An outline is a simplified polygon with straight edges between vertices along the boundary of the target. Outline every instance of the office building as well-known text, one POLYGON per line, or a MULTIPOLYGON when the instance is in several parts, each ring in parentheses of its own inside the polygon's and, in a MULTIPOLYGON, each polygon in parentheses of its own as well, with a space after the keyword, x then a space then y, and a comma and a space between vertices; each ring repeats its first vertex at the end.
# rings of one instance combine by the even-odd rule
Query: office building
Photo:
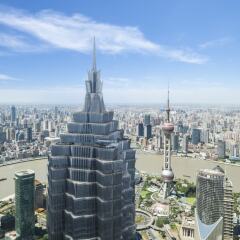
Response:
POLYGON ((150 125, 151 123, 151 119, 150 114, 145 114, 144 117, 144 123, 145 127, 146 125, 150 125))
POLYGON ((144 135, 144 128, 143 123, 138 123, 136 127, 136 135, 139 137, 143 137, 144 135))
POLYGON ((201 130, 197 128, 193 128, 192 131, 192 137, 191 135, 192 144, 196 145, 201 142, 200 141, 201 130))
POLYGON ((145 125, 144 128, 144 136, 146 139, 150 139, 152 136, 152 126, 150 125, 145 125))
POLYGON ((159 150, 164 148, 163 138, 161 134, 160 134, 158 135, 157 136, 157 147, 159 150))
POLYGON ((218 158, 222 159, 225 158, 226 154, 226 142, 222 140, 218 140, 217 147, 217 152, 218 158))
POLYGON ((34 228, 35 224, 34 211, 34 185, 35 175, 34 171, 30 170, 26 170, 24 171, 20 171, 15 173, 15 202, 16 206, 15 225, 16 230, 17 234, 17 239, 22 240, 32 240, 34 236, 34 228))
POLYGON ((209 142, 209 129, 203 129, 201 132, 201 139, 200 139, 202 143, 208 144, 209 142))
POLYGON ((196 225, 196 239, 201 240, 218 240, 222 239, 223 235, 223 229, 224 199, 224 179, 225 175, 223 169, 218 166, 213 169, 204 169, 199 171, 197 175, 196 194, 196 211, 195 215, 196 225))
POLYGON ((223 226, 224 233, 223 231, 224 239, 225 240, 232 240, 233 238, 233 207, 234 203, 233 196, 233 189, 232 182, 227 178, 225 179, 224 192, 224 211, 223 226))
POLYGON ((40 181, 36 180, 35 181, 35 209, 42 208, 44 207, 44 186, 40 181))
POLYGON ((178 152, 179 146, 179 137, 178 133, 173 133, 171 136, 172 150, 176 152, 178 152))
POLYGON ((55 106, 54 111, 54 118, 57 119, 58 113, 58 108, 59 107, 55 106))
POLYGON ((186 133, 183 137, 182 144, 182 152, 187 155, 188 153, 188 147, 189 141, 189 137, 186 133))
POLYGON ((50 240, 59 240, 63 239, 74 240, 80 239, 91 240, 95 239, 112 240, 133 239, 135 235, 135 204, 134 200, 135 174, 135 151, 130 148, 130 140, 123 136, 123 130, 118 130, 118 121, 113 120, 113 111, 106 111, 102 95, 102 83, 100 79, 100 72, 96 69, 95 50, 94 46, 93 66, 88 75, 88 79, 86 82, 86 90, 85 103, 82 111, 74 113, 72 122, 67 123, 68 132, 60 135, 61 141, 57 144, 52 146, 51 156, 49 156, 48 175, 49 182, 48 191, 48 236, 50 240))
POLYGON ((239 158, 240 154, 239 156, 239 145, 237 144, 231 144, 230 147, 230 158, 234 158, 232 159, 236 158, 239 158))
POLYGON ((0 131, 0 142, 1 144, 5 142, 6 140, 6 132, 3 132, 1 129, 0 131))
POLYGON ((15 123, 16 121, 16 107, 15 106, 11 106, 11 117, 10 115, 11 119, 11 123, 15 123))
POLYGON ((32 128, 30 127, 29 126, 26 130, 26 141, 30 143, 31 141, 32 143, 32 128))

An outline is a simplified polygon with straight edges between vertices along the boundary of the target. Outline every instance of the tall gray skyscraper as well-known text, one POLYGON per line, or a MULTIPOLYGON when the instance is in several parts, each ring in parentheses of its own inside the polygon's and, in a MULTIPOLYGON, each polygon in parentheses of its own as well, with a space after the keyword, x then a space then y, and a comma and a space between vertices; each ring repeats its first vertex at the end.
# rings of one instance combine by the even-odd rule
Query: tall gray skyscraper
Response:
POLYGON ((186 133, 183 137, 182 142, 182 152, 186 154, 187 156, 188 152, 188 149, 189 137, 186 133))
POLYGON ((48 192, 48 234, 50 240, 57 240, 66 239, 77 240, 81 239, 88 240, 95 240, 99 239, 104 240, 129 240, 133 238, 135 234, 135 214, 134 193, 135 157, 135 151, 130 148, 130 140, 123 137, 123 130, 118 130, 118 122, 113 119, 113 112, 106 111, 102 95, 102 83, 100 79, 100 72, 96 69, 95 48, 95 43, 94 48, 93 65, 88 74, 88 80, 86 80, 86 93, 83 111, 74 113, 72 122, 68 123, 68 132, 60 136, 61 140, 60 143, 53 146, 49 159, 48 172, 49 185, 48 192))
POLYGON ((143 123, 138 123, 136 127, 136 134, 139 138, 140 137, 144 136, 144 127, 143 123))
POLYGON ((233 238, 233 214, 234 210, 233 207, 234 203, 233 196, 233 189, 232 182, 227 178, 226 178, 224 186, 224 228, 224 240, 232 240, 233 238))
POLYGON ((174 178, 174 174, 171 167, 171 135, 174 130, 174 126, 170 121, 170 115, 169 96, 169 89, 168 92, 168 96, 166 114, 167 112, 167 119, 162 128, 162 129, 164 133, 164 164, 163 169, 161 175, 163 179, 164 183, 163 188, 163 198, 166 199, 170 194, 172 187, 173 180, 174 178))
POLYGON ((150 139, 152 136, 152 126, 150 125, 145 125, 144 128, 144 136, 146 139, 150 139))
POLYGON ((179 134, 177 133, 173 133, 171 136, 171 142, 172 140, 171 144, 172 150, 177 152, 179 147, 179 134))
POLYGON ((199 143, 200 143, 201 130, 197 128, 193 128, 192 131, 192 137, 191 135, 192 144, 197 145, 199 143))
POLYGON ((217 152, 218 158, 225 158, 226 152, 226 142, 222 140, 218 140, 217 147, 217 152))
POLYGON ((218 166, 213 169, 204 169, 199 171, 197 177, 197 182, 196 189, 197 193, 196 216, 196 231, 197 229, 196 239, 205 240, 222 240, 223 230, 223 224, 224 202, 224 177, 225 175, 223 169, 218 166))
POLYGON ((30 170, 24 170, 26 171, 22 171, 15 173, 15 189, 16 211, 16 215, 15 217, 16 221, 15 225, 17 234, 17 239, 22 240, 32 240, 34 237, 35 218, 34 217, 34 190, 35 192, 34 185, 35 175, 34 171, 30 170))
POLYGON ((146 125, 150 125, 151 123, 151 119, 150 114, 145 114, 144 117, 144 123, 145 127, 146 125))
POLYGON ((16 121, 16 107, 15 106, 11 106, 11 123, 15 123, 16 121))

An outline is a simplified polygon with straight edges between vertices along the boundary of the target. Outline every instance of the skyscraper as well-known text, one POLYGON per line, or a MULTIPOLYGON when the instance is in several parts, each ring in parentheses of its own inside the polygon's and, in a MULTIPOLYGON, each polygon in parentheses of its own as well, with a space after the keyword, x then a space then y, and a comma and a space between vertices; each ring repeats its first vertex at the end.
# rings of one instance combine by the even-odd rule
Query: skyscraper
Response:
POLYGON ((172 143, 171 141, 172 145, 171 143, 172 147, 172 150, 177 152, 179 147, 179 134, 177 133, 173 133, 171 136, 172 140, 171 138, 172 143))
POLYGON ((136 127, 136 134, 139 138, 140 137, 144 136, 144 128, 143 123, 138 123, 136 127))
POLYGON ((224 218, 223 222, 224 234, 224 240, 229 240, 233 239, 233 206, 234 202, 233 197, 233 189, 232 182, 227 178, 225 179, 224 190, 224 218))
POLYGON ((224 204, 223 206, 224 198, 224 177, 225 175, 223 169, 218 166, 213 169, 204 169, 199 171, 197 177, 197 182, 196 189, 197 193, 196 197, 197 201, 196 208, 196 227, 197 225, 196 232, 197 232, 196 239, 205 240, 218 240, 222 239, 223 231, 223 222, 224 204))
POLYGON ((192 138, 192 144, 197 145, 199 143, 200 143, 201 130, 197 128, 193 128, 192 131, 192 135, 191 140, 192 138))
POLYGON ((88 80, 86 80, 86 92, 84 108, 81 112, 77 112, 73 114, 73 121, 68 124, 68 132, 60 136, 61 140, 60 143, 52 146, 51 156, 49 157, 48 176, 49 181, 48 194, 48 234, 50 240, 73 239, 92 239, 113 240, 132 239, 135 234, 135 214, 134 193, 135 157, 135 151, 130 148, 130 140, 123 137, 123 130, 118 130, 118 122, 113 119, 113 112, 106 111, 102 95, 102 83, 100 79, 100 72, 96 69, 95 48, 94 43, 93 65, 88 74, 88 80))
POLYGON ((152 126, 150 125, 145 125, 144 128, 144 136, 146 139, 150 139, 152 136, 152 126))
POLYGON ((226 152, 226 142, 222 140, 218 140, 217 147, 217 152, 218 158, 225 158, 226 152))
POLYGON ((169 89, 168 92, 168 96, 166 114, 167 112, 167 117, 166 121, 163 126, 162 129, 164 133, 164 164, 161 176, 162 176, 164 182, 163 189, 163 198, 166 199, 170 194, 172 189, 172 185, 174 177, 174 174, 171 167, 171 135, 174 130, 174 126, 170 121, 170 115, 169 96, 169 89))
POLYGON ((145 125, 150 125, 151 123, 150 119, 151 120, 150 114, 145 114, 144 117, 144 125, 147 126, 145 125))
POLYGON ((15 226, 17 234, 17 239, 22 240, 32 240, 34 235, 34 227, 35 223, 34 212, 34 185, 35 175, 34 171, 30 170, 25 170, 27 171, 23 171, 17 172, 15 174, 15 201, 16 207, 15 226))
POLYGON ((32 128, 30 127, 29 126, 26 130, 26 138, 27 142, 30 142, 28 143, 32 142, 32 128))
POLYGON ((187 156, 188 152, 188 147, 189 137, 186 133, 183 137, 182 144, 182 152, 186 154, 187 156))
POLYGON ((16 121, 16 107, 15 106, 11 106, 11 123, 15 123, 16 121))

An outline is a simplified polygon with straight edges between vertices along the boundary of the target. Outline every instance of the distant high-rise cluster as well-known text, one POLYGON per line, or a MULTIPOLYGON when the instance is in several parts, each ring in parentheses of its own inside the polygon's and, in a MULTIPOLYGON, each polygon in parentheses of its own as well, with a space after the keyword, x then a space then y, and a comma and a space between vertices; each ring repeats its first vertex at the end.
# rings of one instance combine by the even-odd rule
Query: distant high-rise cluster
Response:
POLYGON ((100 80, 100 72, 97 71, 95 57, 95 46, 94 48, 93 66, 88 75, 88 79, 86 82, 86 95, 83 111, 74 113, 73 116, 73 121, 68 123, 68 129, 67 133, 61 135, 61 139, 60 143, 52 146, 51 156, 49 157, 48 174, 49 178, 48 199, 48 235, 50 240, 72 239, 85 239, 120 240, 124 239, 129 240, 134 238, 135 234, 135 208, 134 197, 135 151, 130 148, 130 140, 123 137, 123 131, 118 129, 118 122, 113 119, 113 112, 105 110, 102 94, 102 83, 100 80))

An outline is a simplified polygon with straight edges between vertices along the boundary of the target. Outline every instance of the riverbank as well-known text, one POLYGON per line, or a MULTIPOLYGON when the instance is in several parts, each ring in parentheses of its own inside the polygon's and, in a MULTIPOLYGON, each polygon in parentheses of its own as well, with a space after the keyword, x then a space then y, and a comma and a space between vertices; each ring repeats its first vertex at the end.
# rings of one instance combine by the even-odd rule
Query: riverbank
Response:
MULTIPOLYGON (((198 159, 199 158, 181 157, 176 156, 172 155, 172 167, 176 178, 183 178, 195 183, 196 179, 197 172, 201 169, 208 168, 212 168, 218 165, 220 165, 225 171, 230 180, 233 182, 233 188, 235 192, 240 192, 240 187, 239 180, 240 170, 239 165, 230 164, 226 164, 222 162, 213 161, 198 159)), ((26 161, 16 162, 13 164, 6 165, 0 167, 0 174, 1 178, 8 178, 4 181, 0 181, 0 199, 4 198, 14 193, 14 175, 16 171, 31 169, 35 171, 35 175, 38 180, 45 182, 47 182, 47 157, 45 158, 37 159, 33 159, 26 161)), ((145 152, 138 150, 136 156, 137 157, 136 164, 136 168, 149 174, 160 175, 162 170, 163 162, 163 155, 145 152)))
POLYGON ((1 164, 0 163, 0 167, 3 167, 9 165, 16 164, 24 162, 26 162, 40 160, 48 158, 45 156, 43 157, 29 158, 19 159, 7 161, 1 164))
MULTIPOLYGON (((233 164, 227 164, 223 162, 211 160, 204 160, 197 158, 185 157, 181 157, 174 155, 172 157, 172 168, 175 174, 175 178, 183 178, 195 183, 196 183, 197 172, 201 169, 207 168, 211 169, 218 165, 220 165, 224 170, 226 174, 233 183, 233 188, 235 192, 240 192, 239 178, 240 172, 240 166, 233 164)), ((137 169, 145 172, 149 174, 160 175, 162 170, 163 162, 163 155, 143 152, 144 151, 137 151, 136 158, 137 156, 136 167, 137 169)))

